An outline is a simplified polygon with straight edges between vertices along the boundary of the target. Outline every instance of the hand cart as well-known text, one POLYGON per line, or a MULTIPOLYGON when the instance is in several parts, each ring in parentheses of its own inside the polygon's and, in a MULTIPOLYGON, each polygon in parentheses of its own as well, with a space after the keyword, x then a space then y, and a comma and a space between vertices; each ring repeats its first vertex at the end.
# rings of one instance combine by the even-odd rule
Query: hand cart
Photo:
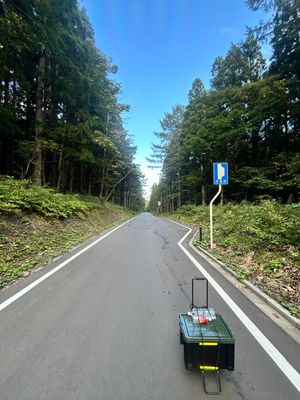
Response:
POLYGON ((184 360, 186 369, 190 370, 197 369, 201 371, 203 378, 204 389, 206 394, 217 394, 221 393, 221 383, 219 373, 221 369, 234 370, 234 356, 235 340, 229 327, 221 315, 215 313, 213 309, 208 306, 208 282, 206 278, 192 278, 192 303, 190 306, 191 311, 187 313, 179 313, 180 343, 184 345, 184 360), (194 281, 204 281, 206 284, 206 304, 203 306, 198 306, 194 304, 194 281), (206 379, 205 375, 207 371, 212 371, 216 374, 218 390, 213 392, 207 390, 206 379))

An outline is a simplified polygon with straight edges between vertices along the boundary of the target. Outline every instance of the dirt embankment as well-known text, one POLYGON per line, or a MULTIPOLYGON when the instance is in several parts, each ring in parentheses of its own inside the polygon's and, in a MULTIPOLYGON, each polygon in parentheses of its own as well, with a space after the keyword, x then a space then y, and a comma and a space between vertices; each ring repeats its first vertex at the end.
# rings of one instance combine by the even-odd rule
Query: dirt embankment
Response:
POLYGON ((63 220, 55 218, 44 217, 35 213, 10 216, 0 216, 0 289, 21 278, 28 276, 33 269, 43 267, 54 258, 60 255, 88 239, 98 234, 105 229, 131 217, 133 214, 119 207, 108 204, 104 204, 99 208, 88 211, 85 216, 73 216, 63 220))

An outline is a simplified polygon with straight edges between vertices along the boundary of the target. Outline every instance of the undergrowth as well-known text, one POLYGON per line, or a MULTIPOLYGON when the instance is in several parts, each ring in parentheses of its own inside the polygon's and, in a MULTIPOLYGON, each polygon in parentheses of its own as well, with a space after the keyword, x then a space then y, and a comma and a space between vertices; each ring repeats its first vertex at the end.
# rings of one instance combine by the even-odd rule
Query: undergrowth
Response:
POLYGON ((101 204, 97 198, 92 196, 81 196, 77 194, 63 194, 52 188, 42 187, 35 185, 27 180, 19 180, 9 177, 0 177, 0 215, 21 215, 25 212, 29 213, 33 212, 46 217, 59 218, 63 219, 72 216, 84 217, 90 210, 97 208, 101 208, 101 204))
POLYGON ((0 182, 0 288, 4 287, 16 280, 29 275, 31 270, 43 266, 54 258, 60 255, 105 229, 132 216, 130 212, 124 208, 107 203, 101 203, 97 198, 90 196, 81 196, 73 194, 66 195, 49 188, 39 187, 24 180, 20 181, 1 177, 0 182))
MULTIPOLYGON (((266 200, 258 204, 247 203, 241 204, 229 204, 222 207, 218 206, 213 207, 214 242, 217 247, 211 252, 236 272, 241 279, 247 279, 270 295, 291 312, 294 316, 300 316, 300 204, 283 205, 274 201, 266 200)), ((170 215, 170 216, 198 227, 203 226, 203 241, 198 245, 210 251, 209 214, 209 207, 187 205, 183 207, 170 215)))

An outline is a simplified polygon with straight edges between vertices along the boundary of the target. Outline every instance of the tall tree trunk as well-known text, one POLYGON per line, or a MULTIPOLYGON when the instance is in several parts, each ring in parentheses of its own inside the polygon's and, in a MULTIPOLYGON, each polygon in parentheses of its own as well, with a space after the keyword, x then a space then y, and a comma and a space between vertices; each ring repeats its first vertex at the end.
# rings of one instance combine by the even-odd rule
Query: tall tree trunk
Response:
POLYGON ((203 174, 204 168, 202 163, 200 166, 201 175, 202 179, 201 190, 201 202, 202 206, 205 206, 206 204, 206 194, 204 178, 203 174))
POLYGON ((59 191, 61 188, 62 178, 62 174, 63 158, 63 153, 61 150, 59 154, 58 167, 58 177, 57 184, 56 186, 59 191))
POLYGON ((92 191, 92 170, 90 167, 89 174, 88 189, 88 195, 91 195, 92 191))
POLYGON ((181 206, 181 179, 180 172, 178 172, 178 208, 182 207, 181 206))
POLYGON ((100 188, 99 197, 100 199, 103 198, 104 192, 104 185, 105 169, 105 164, 106 152, 106 148, 104 148, 103 151, 103 167, 101 173, 101 177, 100 188))
POLYGON ((100 199, 103 198, 104 188, 104 181, 105 171, 103 167, 101 174, 101 178, 100 187, 99 197, 100 199))
POLYGON ((251 162, 255 164, 254 165, 257 163, 258 157, 258 149, 260 137, 259 139, 259 133, 258 131, 254 131, 251 138, 252 154, 252 158, 251 162))
POLYGON ((201 192, 202 202, 202 206, 205 206, 206 204, 206 188, 204 182, 201 186, 201 192))
MULTIPOLYGON (((129 202, 129 193, 127 196, 127 192, 126 189, 127 191, 126 181, 124 182, 123 191, 123 203, 124 207, 128 207, 129 208, 128 204, 129 202)), ((121 195, 120 197, 120 203, 121 201, 121 195)))
POLYGON ((45 81, 44 77, 45 67, 45 59, 44 48, 41 53, 39 58, 38 69, 37 85, 36 96, 36 109, 35 116, 36 120, 35 133, 36 148, 35 146, 36 157, 34 165, 33 177, 33 181, 37 184, 41 186, 43 173, 42 174, 43 162, 43 157, 42 148, 40 140, 42 136, 44 117, 43 102, 44 104, 44 95, 45 81))
POLYGON ((128 198, 127 202, 128 200, 127 207, 130 211, 131 209, 132 201, 132 197, 129 193, 128 198))
POLYGON ((69 188, 69 192, 71 192, 72 194, 73 190, 74 174, 74 165, 72 161, 70 161, 70 175, 69 188))
POLYGON ((42 160, 41 172, 42 174, 41 179, 41 183, 42 185, 49 184, 46 182, 45 167, 45 163, 46 157, 43 150, 42 151, 42 160))
POLYGON ((84 176, 84 166, 82 161, 80 164, 80 192, 83 193, 84 176))
POLYGON ((57 154, 58 153, 54 152, 52 154, 52 167, 50 169, 49 176, 49 180, 50 186, 56 186, 57 180, 57 166, 56 168, 57 160, 57 154))
POLYGON ((108 190, 108 177, 109 171, 108 166, 105 170, 104 183, 104 196, 106 199, 107 202, 108 190), (105 183, 106 181, 106 185, 105 183))
POLYGON ((100 188, 99 197, 101 200, 104 196, 104 184, 106 173, 106 168, 103 166, 101 173, 101 177, 100 188))

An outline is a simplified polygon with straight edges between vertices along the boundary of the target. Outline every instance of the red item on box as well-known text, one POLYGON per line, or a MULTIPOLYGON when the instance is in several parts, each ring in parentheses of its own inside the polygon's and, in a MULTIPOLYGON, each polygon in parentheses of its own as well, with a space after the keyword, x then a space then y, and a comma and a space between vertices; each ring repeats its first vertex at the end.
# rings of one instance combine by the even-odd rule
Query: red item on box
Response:
POLYGON ((207 324, 208 322, 208 320, 205 316, 201 315, 199 317, 199 323, 202 324, 207 324))

